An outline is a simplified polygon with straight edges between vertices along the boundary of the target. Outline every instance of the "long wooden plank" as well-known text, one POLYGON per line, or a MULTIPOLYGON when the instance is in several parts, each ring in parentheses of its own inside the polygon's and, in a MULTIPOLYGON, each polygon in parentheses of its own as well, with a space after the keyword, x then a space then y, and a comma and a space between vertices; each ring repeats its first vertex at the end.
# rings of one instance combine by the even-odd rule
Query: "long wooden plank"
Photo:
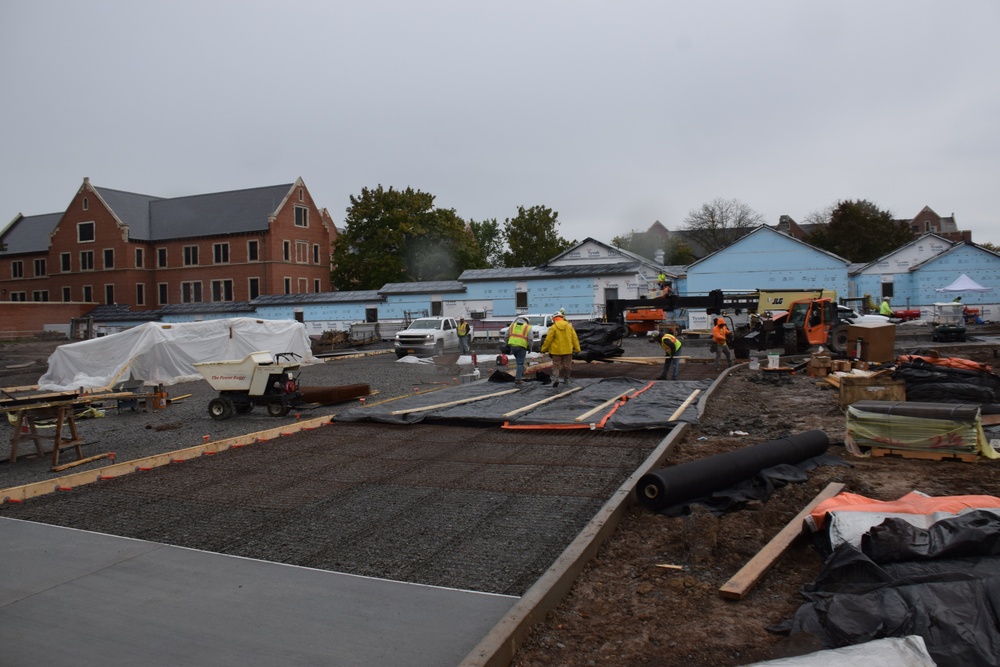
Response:
POLYGON ((70 468, 97 460, 114 456, 114 453, 109 452, 91 456, 68 463, 50 468, 50 471, 55 472, 59 472, 70 468))
POLYGON ((668 419, 668 421, 674 421, 680 417, 690 404, 700 393, 701 389, 695 389, 668 419))
POLYGON ((467 398, 429 406, 392 411, 388 414, 393 415, 399 415, 450 407, 457 405, 484 400, 490 398, 506 395, 520 391, 518 388, 508 390, 485 395, 467 398))
POLYGON ((804 508, 760 551, 726 583, 719 590, 720 595, 727 599, 741 599, 747 595, 750 590, 767 572, 777 560, 802 533, 804 529, 804 520, 819 503, 840 493, 846 485, 842 483, 830 483, 804 508))
POLYGON ((580 422, 588 418, 594 414, 611 405, 621 399, 625 395, 633 390, 629 389, 620 393, 588 411, 576 417, 575 421, 580 422))
POLYGON ((522 407, 501 415, 502 417, 507 418, 521 413, 559 399, 574 392, 582 390, 584 387, 577 386, 568 390, 522 407))

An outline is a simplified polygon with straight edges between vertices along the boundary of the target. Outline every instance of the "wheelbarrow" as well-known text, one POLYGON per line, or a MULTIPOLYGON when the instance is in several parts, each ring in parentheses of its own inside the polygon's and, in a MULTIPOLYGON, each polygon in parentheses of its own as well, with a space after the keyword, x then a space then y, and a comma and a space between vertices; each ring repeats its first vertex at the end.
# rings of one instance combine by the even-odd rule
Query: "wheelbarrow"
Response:
POLYGON ((235 414, 249 414, 256 405, 265 405, 270 416, 279 417, 287 415, 291 407, 301 402, 297 373, 300 355, 290 352, 280 353, 273 355, 267 351, 258 351, 250 354, 242 360, 204 362, 192 364, 213 388, 219 392, 219 396, 208 403, 208 413, 215 420, 229 419, 235 414))
POLYGON ((460 353, 449 353, 432 356, 432 359, 436 369, 440 374, 455 375, 461 372, 461 368, 457 362, 461 355, 460 353))

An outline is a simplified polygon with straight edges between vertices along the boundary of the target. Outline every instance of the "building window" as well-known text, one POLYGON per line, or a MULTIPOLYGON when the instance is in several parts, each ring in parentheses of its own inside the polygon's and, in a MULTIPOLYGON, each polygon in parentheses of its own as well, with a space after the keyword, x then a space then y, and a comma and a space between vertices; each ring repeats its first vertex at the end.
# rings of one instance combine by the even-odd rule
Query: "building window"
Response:
POLYGON ((158 301, 159 305, 164 305, 168 304, 168 283, 158 283, 158 301))
POLYGON ((157 248, 157 268, 167 268, 167 248, 157 248))
POLYGON ((94 251, 80 251, 80 271, 94 271, 94 251))
POLYGON ((524 309, 528 308, 528 292, 515 292, 515 308, 520 309, 524 309))
POLYGON ((292 280, 290 277, 284 277, 284 292, 287 296, 287 294, 291 294, 292 280))
POLYGON ((256 277, 252 277, 248 279, 248 290, 249 300, 252 300, 256 298, 260 295, 260 279, 256 277))
POLYGON ((894 282, 882 282, 881 285, 881 293, 882 297, 894 298, 894 282))
POLYGON ((40 291, 32 291, 32 301, 39 302, 47 302, 49 299, 47 290, 40 291))
POLYGON ((308 227, 308 209, 304 207, 300 207, 296 206, 294 210, 294 225, 297 227, 308 227))
POLYGON ((104 269, 114 269, 114 249, 105 249, 103 252, 103 259, 104 269))
POLYGON ((259 261, 259 242, 256 240, 249 240, 247 243, 247 257, 248 261, 259 261))
POLYGON ((290 251, 291 246, 289 241, 285 240, 283 243, 283 261, 290 261, 291 249, 290 251))
POLYGON ((115 293, 114 284, 105 284, 105 304, 110 305, 115 303, 115 293))
POLYGON ((295 259, 296 263, 309 263, 309 246, 308 242, 302 241, 295 241, 295 259))
POLYGON ((62 302, 72 302, 71 293, 71 288, 66 286, 62 287, 62 302))
POLYGON ((9 300, 14 301, 26 302, 26 292, 12 292, 9 300))
POLYGON ((299 201, 304 201, 304 193, 302 188, 298 188, 298 197, 299 201))
POLYGON ((225 301, 233 301, 233 282, 230 278, 225 280, 214 280, 211 282, 212 296, 212 301, 216 302, 225 301))
POLYGON ((225 264, 229 263, 229 243, 217 243, 213 245, 213 258, 215 264, 225 264))
POLYGON ((298 293, 303 294, 308 292, 308 279, 304 278, 298 278, 298 293))
POLYGON ((61 272, 66 273, 71 272, 71 253, 65 252, 60 254, 61 272))
POLYGON ((78 223, 77 227, 78 233, 78 242, 93 242, 95 239, 95 222, 85 222, 83 223, 78 223))
POLYGON ((184 266, 189 266, 198 265, 198 245, 192 246, 184 246, 183 251, 183 262, 184 266))
POLYGON ((318 265, 320 262, 320 244, 313 244, 313 263, 318 265))
POLYGON ((144 264, 144 248, 135 248, 135 264, 136 268, 143 268, 144 264))
POLYGON ((181 299, 182 303, 200 303, 202 300, 202 284, 199 280, 192 282, 181 282, 181 299))
POLYGON ((321 280, 319 279, 314 279, 314 293, 318 293, 321 292, 321 280))
POLYGON ((21 260, 11 261, 11 278, 23 278, 23 263, 21 260))
POLYGON ((89 208, 89 202, 87 197, 82 198, 82 210, 87 211, 89 208))
POLYGON ((145 305, 145 285, 141 283, 136 283, 136 305, 140 306, 145 305))
POLYGON ((93 291, 92 286, 86 284, 83 288, 83 301, 87 303, 93 303, 93 291))
POLYGON ((36 277, 46 276, 46 261, 43 257, 42 259, 35 259, 33 263, 34 275, 36 277))

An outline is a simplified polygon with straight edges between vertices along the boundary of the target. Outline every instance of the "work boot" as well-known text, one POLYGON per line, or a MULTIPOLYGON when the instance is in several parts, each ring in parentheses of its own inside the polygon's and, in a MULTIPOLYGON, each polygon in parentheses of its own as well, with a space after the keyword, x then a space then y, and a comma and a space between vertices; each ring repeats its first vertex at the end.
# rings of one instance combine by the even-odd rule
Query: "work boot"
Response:
POLYGON ((662 381, 667 380, 667 377, 662 375, 656 378, 656 380, 658 380, 662 381))
POLYGON ((558 378, 554 378, 556 379, 553 379, 552 386, 554 387, 558 387, 559 383, 559 379, 558 378))

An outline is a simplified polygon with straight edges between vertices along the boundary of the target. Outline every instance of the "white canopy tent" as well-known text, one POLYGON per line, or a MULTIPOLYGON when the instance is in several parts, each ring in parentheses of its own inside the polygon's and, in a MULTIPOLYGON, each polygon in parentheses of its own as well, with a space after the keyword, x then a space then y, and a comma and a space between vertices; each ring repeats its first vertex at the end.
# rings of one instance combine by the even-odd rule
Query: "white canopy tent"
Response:
POLYGON ((39 388, 48 391, 68 391, 80 388, 104 388, 129 378, 140 379, 149 385, 162 384, 167 385, 202 379, 202 374, 191 365, 199 362, 243 359, 252 352, 268 351, 274 354, 289 352, 299 355, 301 364, 322 363, 311 353, 311 346, 304 324, 289 320, 261 320, 250 318, 232 318, 197 322, 168 324, 152 322, 109 336, 59 346, 49 358, 49 368, 39 381, 39 388))
POLYGON ((963 272, 955 281, 948 286, 936 289, 937 292, 951 293, 970 292, 988 292, 993 290, 993 288, 983 286, 967 276, 963 272))

